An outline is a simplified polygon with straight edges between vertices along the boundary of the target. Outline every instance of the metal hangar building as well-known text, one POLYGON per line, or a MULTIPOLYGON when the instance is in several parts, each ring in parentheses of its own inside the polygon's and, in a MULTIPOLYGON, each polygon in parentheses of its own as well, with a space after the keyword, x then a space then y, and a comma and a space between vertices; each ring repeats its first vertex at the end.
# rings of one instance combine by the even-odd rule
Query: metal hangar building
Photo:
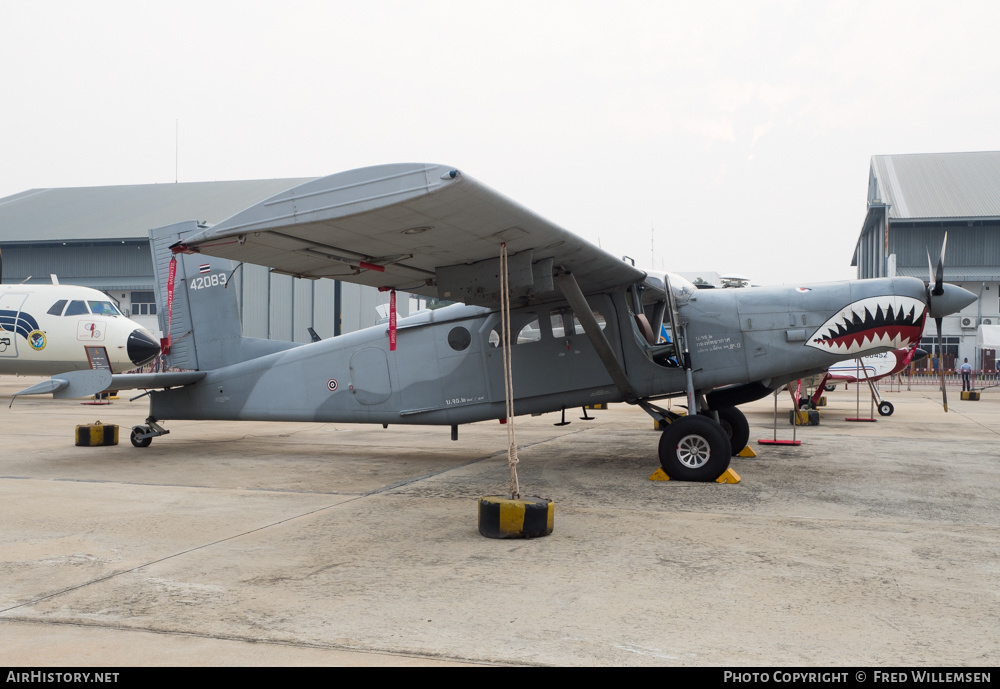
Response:
MULTIPOLYGON (((154 296, 154 277, 148 230, 188 219, 213 225, 254 204, 315 178, 284 179, 33 189, 0 199, 0 242, 4 283, 48 283, 54 273, 62 283, 93 287, 109 293, 129 315, 152 332, 159 333, 154 296)), ((309 343, 309 326, 324 338, 374 325, 378 319, 377 306, 388 302, 388 296, 370 288, 327 279, 308 280, 272 273, 265 267, 245 265, 232 278, 239 291, 244 334, 248 336, 309 343)), ((407 315, 408 299, 398 301, 398 313, 407 315)))
MULTIPOLYGON (((947 234, 944 279, 979 295, 979 300, 958 313, 944 318, 942 325, 942 348, 944 369, 953 369, 966 357, 976 368, 995 369, 994 350, 983 351, 981 360, 977 359, 976 336, 978 325, 1000 325, 1000 151, 985 152, 881 155, 871 157, 866 217, 855 249, 852 266, 856 266, 858 278, 912 276, 928 280, 928 252, 935 269, 947 234)), ((928 318, 921 345, 930 352, 937 340, 935 323, 928 318)))

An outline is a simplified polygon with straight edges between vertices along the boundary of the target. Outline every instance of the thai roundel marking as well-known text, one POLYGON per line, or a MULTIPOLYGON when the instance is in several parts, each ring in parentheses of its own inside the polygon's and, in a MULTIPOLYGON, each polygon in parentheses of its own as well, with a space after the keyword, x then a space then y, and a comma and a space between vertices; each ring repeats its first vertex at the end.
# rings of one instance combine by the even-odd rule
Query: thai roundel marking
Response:
POLYGON ((888 295, 861 299, 850 304, 829 319, 812 334, 805 345, 839 355, 847 354, 854 355, 880 348, 900 349, 918 341, 921 337, 927 306, 920 300, 910 297, 895 295, 888 295))

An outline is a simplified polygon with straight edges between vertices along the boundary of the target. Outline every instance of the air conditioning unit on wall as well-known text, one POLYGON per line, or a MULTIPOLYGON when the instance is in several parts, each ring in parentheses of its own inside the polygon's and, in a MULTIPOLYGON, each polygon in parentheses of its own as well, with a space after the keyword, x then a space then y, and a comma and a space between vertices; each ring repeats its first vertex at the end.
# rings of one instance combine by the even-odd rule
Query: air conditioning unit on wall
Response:
POLYGON ((990 318, 983 318, 981 324, 984 325, 995 325, 994 320, 996 319, 990 318))
POLYGON ((976 327, 976 322, 974 318, 970 317, 961 317, 961 327, 964 329, 971 329, 976 327))

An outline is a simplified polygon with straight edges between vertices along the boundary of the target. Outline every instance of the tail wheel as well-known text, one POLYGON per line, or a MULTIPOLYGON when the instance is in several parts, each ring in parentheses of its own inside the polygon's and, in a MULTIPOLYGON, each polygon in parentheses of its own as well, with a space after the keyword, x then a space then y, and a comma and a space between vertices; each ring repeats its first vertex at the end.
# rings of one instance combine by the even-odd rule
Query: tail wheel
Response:
POLYGON ((152 437, 139 437, 150 432, 150 428, 143 426, 136 426, 132 428, 130 435, 130 441, 134 447, 141 448, 148 447, 152 441, 152 437))
POLYGON ((730 440, 721 426, 705 416, 685 416, 669 424, 661 435, 659 443, 659 458, 664 471, 671 479, 704 482, 714 481, 728 469, 732 452, 730 440))
POLYGON ((882 416, 891 416, 894 411, 894 406, 889 402, 884 400, 879 403, 878 408, 878 413, 882 416))

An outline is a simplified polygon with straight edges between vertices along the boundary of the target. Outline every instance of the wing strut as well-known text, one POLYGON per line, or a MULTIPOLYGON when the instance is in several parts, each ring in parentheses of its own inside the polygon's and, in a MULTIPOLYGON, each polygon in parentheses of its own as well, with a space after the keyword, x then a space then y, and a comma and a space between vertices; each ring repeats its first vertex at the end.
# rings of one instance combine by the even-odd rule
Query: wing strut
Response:
POLYGON ((621 364, 617 359, 604 333, 601 329, 575 278, 571 273, 554 276, 553 280, 568 302, 582 325, 587 336, 616 386, 629 403, 636 403, 637 396, 621 364))

